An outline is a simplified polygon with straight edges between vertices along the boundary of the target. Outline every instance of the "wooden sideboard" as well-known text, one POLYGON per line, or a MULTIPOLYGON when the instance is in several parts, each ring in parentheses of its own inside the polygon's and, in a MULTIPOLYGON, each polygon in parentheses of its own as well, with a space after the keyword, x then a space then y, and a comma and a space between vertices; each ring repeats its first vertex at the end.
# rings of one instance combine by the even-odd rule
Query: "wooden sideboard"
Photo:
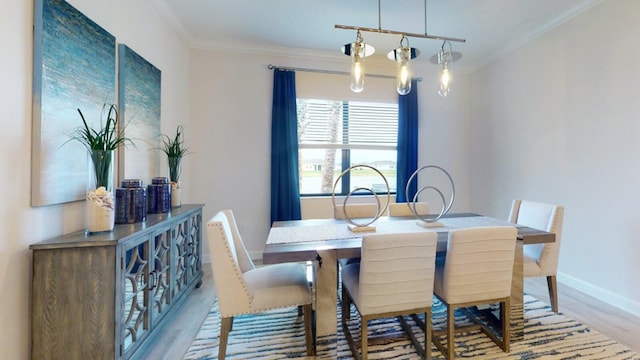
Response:
POLYGON ((86 236, 82 230, 31 245, 33 253, 32 304, 31 325, 32 359, 141 359, 153 340, 154 332, 191 291, 202 283, 202 205, 182 205, 164 214, 148 214, 145 222, 117 225, 112 232, 86 236))

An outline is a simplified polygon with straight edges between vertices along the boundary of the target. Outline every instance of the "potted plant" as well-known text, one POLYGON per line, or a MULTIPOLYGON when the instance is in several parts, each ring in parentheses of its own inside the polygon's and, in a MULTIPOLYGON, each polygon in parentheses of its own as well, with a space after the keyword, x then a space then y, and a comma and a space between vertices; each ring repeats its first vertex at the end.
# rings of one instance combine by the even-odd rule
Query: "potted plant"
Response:
POLYGON ((102 110, 102 118, 106 113, 106 122, 100 121, 100 127, 96 129, 89 126, 81 110, 77 109, 83 125, 71 133, 71 139, 79 142, 88 150, 89 178, 87 186, 87 203, 86 232, 90 234, 113 230, 115 219, 115 200, 113 195, 114 185, 114 162, 115 150, 122 146, 133 142, 125 137, 123 129, 118 127, 118 113, 117 106, 113 104, 104 104, 102 110))
POLYGON ((176 130, 176 135, 172 137, 163 134, 162 139, 163 145, 161 149, 167 156, 168 161, 169 177, 172 189, 171 199, 172 203, 172 207, 177 207, 181 206, 180 189, 181 188, 179 179, 181 174, 181 163, 182 159, 188 152, 188 148, 185 147, 184 140, 184 129, 182 125, 179 125, 176 130))

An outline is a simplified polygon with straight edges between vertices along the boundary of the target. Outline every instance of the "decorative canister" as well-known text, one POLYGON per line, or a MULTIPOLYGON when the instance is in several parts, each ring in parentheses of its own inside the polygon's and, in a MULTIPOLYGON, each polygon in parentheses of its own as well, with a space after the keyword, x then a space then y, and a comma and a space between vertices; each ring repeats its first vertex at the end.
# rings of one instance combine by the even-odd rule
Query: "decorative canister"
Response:
POLYGON ((116 218, 115 223, 122 224, 141 222, 146 220, 147 206, 147 194, 146 189, 142 187, 142 180, 138 179, 126 179, 121 182, 121 187, 116 189, 116 218))
POLYGON ((147 189, 148 209, 148 213, 166 213, 171 211, 171 185, 167 177, 154 177, 151 184, 148 185, 147 189))

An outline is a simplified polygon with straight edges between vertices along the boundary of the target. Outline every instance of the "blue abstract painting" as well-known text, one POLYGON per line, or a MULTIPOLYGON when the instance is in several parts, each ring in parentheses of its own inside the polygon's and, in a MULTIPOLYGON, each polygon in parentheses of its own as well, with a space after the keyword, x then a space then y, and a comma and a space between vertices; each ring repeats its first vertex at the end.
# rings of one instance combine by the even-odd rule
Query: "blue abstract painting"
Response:
POLYGON ((35 0, 34 15, 33 135, 32 144, 32 206, 39 206, 84 200, 88 177, 86 149, 77 141, 68 141, 73 130, 82 125, 77 109, 81 109, 90 125, 99 126, 103 104, 115 102, 116 86, 116 54, 115 37, 63 0, 35 0))
POLYGON ((149 184, 153 177, 160 176, 160 159, 161 129, 161 71, 123 43, 118 46, 119 70, 119 106, 125 135, 134 141, 136 147, 126 147, 120 154, 120 169, 121 179, 140 179, 149 184))

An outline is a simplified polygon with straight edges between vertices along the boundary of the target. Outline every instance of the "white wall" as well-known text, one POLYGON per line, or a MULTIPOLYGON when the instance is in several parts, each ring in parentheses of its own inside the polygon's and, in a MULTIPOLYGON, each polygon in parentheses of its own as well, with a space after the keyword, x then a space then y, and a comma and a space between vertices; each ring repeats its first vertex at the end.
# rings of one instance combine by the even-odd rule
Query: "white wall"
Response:
MULTIPOLYGON (((0 193, 0 306, 0 358, 14 360, 29 358, 29 343, 31 254, 28 245, 65 233, 81 229, 84 225, 83 202, 35 208, 30 208, 31 114, 32 48, 33 2, 21 0, 3 0, 0 6, 0 32, 4 44, 0 48, 0 106, 2 110, 0 140, 2 151, 0 155, 0 182, 6 185, 0 193)), ((179 123, 189 124, 189 49, 166 23, 153 6, 147 1, 105 0, 69 0, 70 3, 113 34, 118 42, 123 42, 156 66, 162 71, 162 131, 170 134, 179 123)), ((189 162, 185 160, 185 167, 189 168, 189 162)), ((185 180, 189 177, 187 168, 185 180)), ((189 200, 188 189, 185 197, 189 200)))
MULTIPOLYGON (((194 174, 190 184, 192 193, 199 194, 205 203, 204 216, 206 221, 218 211, 227 208, 234 210, 244 242, 254 258, 260 258, 270 227, 270 139, 273 72, 267 68, 268 64, 332 70, 349 71, 349 59, 343 56, 336 59, 319 56, 320 60, 313 60, 309 57, 282 57, 268 55, 231 53, 209 50, 194 50, 192 58, 192 128, 194 152, 191 158, 194 174)), ((454 90, 448 98, 441 98, 437 93, 435 81, 438 68, 424 59, 414 69, 415 76, 425 78, 419 85, 419 165, 436 164, 445 167, 456 180, 457 196, 454 210, 465 211, 470 209, 469 157, 470 149, 470 90, 468 77, 458 73, 454 90)), ((334 82, 318 82, 319 91, 334 94, 349 87, 349 76, 343 76, 341 81, 336 77, 334 82)), ((394 63, 369 60, 368 73, 391 74, 395 71, 394 63)), ((367 81, 362 96, 366 98, 368 92, 380 93, 371 88, 373 81, 367 81)), ((331 209, 330 197, 313 203, 331 209)), ((396 90, 394 81, 390 81, 388 91, 392 93, 396 90)))
POLYGON ((472 206, 475 210, 496 216, 507 217, 512 198, 521 198, 561 204, 566 206, 559 267, 559 281, 584 291, 636 314, 640 314, 640 288, 637 280, 640 273, 640 263, 637 258, 640 251, 638 209, 640 174, 640 42, 636 32, 640 21, 640 2, 636 0, 610 0, 596 6, 520 49, 477 71, 472 76, 472 169, 472 206))

